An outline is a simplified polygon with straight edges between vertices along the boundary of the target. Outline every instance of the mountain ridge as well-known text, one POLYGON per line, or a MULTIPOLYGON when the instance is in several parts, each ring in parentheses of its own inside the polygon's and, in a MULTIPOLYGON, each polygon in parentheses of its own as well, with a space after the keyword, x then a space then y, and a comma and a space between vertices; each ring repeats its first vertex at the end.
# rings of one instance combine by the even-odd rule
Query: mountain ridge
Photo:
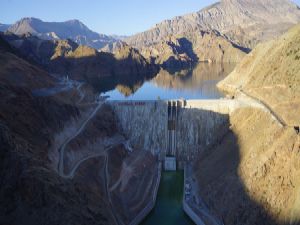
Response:
POLYGON ((111 36, 97 33, 89 29, 85 24, 80 21, 76 19, 68 20, 64 22, 46 22, 40 19, 32 17, 26 17, 21 19, 7 29, 7 31, 19 35, 30 33, 39 37, 40 38, 48 40, 67 39, 71 39, 77 43, 81 45, 86 45, 97 49, 101 48, 107 44, 116 41, 116 36, 111 36))
MULTIPOLYGON (((297 5, 288 0, 259 0, 254 2, 249 0, 222 0, 222 1, 215 3, 196 12, 175 17, 173 19, 165 20, 146 31, 136 34, 126 39, 126 41, 136 47, 140 47, 142 42, 147 45, 159 41, 163 38, 170 35, 179 34, 193 29, 200 30, 218 30, 220 33, 225 34, 230 30, 230 26, 240 26, 244 22, 247 27, 254 24, 265 22, 271 22, 273 21, 283 23, 298 23, 300 20, 300 11, 297 5), (285 14, 282 12, 289 12, 289 14, 285 14), (242 22, 240 16, 244 17, 242 22), (269 18, 264 17, 268 14, 269 18)), ((239 44, 236 40, 235 44, 239 44)))

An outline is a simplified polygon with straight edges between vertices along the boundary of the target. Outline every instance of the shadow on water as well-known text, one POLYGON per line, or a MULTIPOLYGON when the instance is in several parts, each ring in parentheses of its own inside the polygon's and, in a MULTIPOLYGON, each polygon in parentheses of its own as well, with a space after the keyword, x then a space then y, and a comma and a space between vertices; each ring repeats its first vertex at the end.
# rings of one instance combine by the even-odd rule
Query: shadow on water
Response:
POLYGON ((154 225, 158 224, 163 225, 192 225, 194 224, 189 218, 182 210, 183 185, 183 171, 178 171, 176 172, 162 172, 162 175, 160 185, 158 192, 157 199, 155 207, 152 211, 144 220, 140 225, 154 225))

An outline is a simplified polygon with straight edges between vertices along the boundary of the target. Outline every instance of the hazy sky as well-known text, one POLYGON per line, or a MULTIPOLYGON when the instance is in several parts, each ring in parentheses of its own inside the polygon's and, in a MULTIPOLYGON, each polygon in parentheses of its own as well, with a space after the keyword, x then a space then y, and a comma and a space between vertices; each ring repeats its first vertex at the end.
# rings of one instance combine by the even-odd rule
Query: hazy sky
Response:
MULTIPOLYGON (((11 24, 23 17, 36 17, 46 21, 63 21, 73 19, 79 19, 94 31, 107 34, 120 34, 129 35, 146 30, 162 20, 170 18, 188 13, 197 11, 202 8, 219 0, 0 0, 0 23, 11 24)), ((300 0, 293 1, 300 5, 300 0)))

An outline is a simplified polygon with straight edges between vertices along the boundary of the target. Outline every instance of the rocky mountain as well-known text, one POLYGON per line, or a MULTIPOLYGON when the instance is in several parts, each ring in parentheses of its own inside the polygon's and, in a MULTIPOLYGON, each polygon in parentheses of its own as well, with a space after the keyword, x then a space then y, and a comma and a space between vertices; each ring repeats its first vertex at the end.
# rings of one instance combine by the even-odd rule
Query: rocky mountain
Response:
POLYGON ((1 24, 0 22, 0 31, 3 32, 7 30, 10 26, 11 25, 5 24, 1 24))
POLYGON ((66 76, 67 75, 73 79, 90 81, 113 76, 117 77, 138 75, 142 77, 156 72, 156 67, 149 64, 141 54, 137 50, 125 45, 116 50, 115 54, 100 52, 93 48, 83 45, 79 45, 70 39, 66 40, 42 40, 35 36, 29 35, 18 36, 10 33, 7 33, 2 35, 13 47, 17 49, 22 56, 33 63, 40 66, 50 72, 66 76))
MULTIPOLYGON (((207 47, 207 42, 199 43, 192 41, 196 39, 204 32, 215 33, 219 38, 223 38, 227 45, 242 50, 242 52, 247 52, 260 42, 272 38, 281 34, 300 21, 300 8, 289 0, 260 0, 256 1, 248 0, 223 0, 219 2, 203 9, 195 13, 177 17, 171 20, 167 20, 155 25, 152 29, 135 35, 125 39, 127 43, 139 49, 146 46, 151 48, 156 45, 169 40, 170 37, 181 38, 186 38, 192 43, 192 47, 196 55, 200 53, 195 50, 207 47)), ((211 59, 216 62, 219 57, 214 55, 220 53, 215 53, 213 49, 208 56, 206 51, 201 52, 200 58, 211 59)), ((215 45, 214 34, 211 38, 212 45, 215 45)), ((235 51, 238 55, 242 54, 236 50, 235 51)), ((224 61, 228 61, 225 56, 224 61)), ((237 56, 234 57, 241 59, 237 56)))
POLYGON ((247 0, 221 0, 221 1, 203 9, 195 13, 177 17, 171 20, 167 20, 157 24, 154 28, 139 34, 129 37, 126 41, 134 46, 139 47, 156 43, 166 38, 171 35, 177 35, 182 33, 191 32, 202 30, 216 30, 228 37, 235 43, 245 47, 252 47, 259 41, 273 37, 273 34, 279 34, 300 21, 300 8, 289 0, 259 0, 255 1, 247 0))
POLYGON ((118 41, 110 43, 106 45, 102 48, 101 47, 100 51, 109 53, 113 53, 113 54, 120 50, 122 48, 126 46, 128 46, 128 44, 126 42, 119 40, 118 41))
POLYGON ((183 33, 177 37, 171 36, 167 39, 161 42, 152 45, 148 47, 144 47, 140 48, 141 53, 148 59, 153 62, 164 67, 177 67, 175 66, 183 67, 191 65, 196 62, 219 62, 234 63, 239 62, 243 58, 246 53, 243 49, 236 46, 229 42, 226 38, 222 37, 219 33, 212 31, 201 31, 200 33, 196 32, 192 34, 188 33, 183 33))
POLYGON ((248 55, 243 60, 227 78, 218 84, 219 87, 224 90, 235 93, 237 90, 241 90, 263 101, 276 112, 281 115, 282 119, 292 126, 299 124, 300 116, 299 117, 300 103, 300 25, 297 25, 288 32, 279 38, 259 45, 248 55))
POLYGON ((13 33, 19 35, 30 33, 42 39, 50 40, 69 39, 74 41, 80 45, 86 45, 97 49, 101 48, 107 44, 118 40, 114 37, 102 34, 99 34, 90 30, 88 27, 78 20, 71 20, 63 22, 45 22, 39 19, 35 18, 23 18, 8 28, 8 31, 13 33))

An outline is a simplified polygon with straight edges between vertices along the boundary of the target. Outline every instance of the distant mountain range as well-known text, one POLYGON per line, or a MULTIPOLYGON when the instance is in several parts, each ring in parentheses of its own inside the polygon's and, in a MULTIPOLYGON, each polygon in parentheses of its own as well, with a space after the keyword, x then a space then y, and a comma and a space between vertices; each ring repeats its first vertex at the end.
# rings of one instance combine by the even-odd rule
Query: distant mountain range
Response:
POLYGON ((42 39, 54 40, 63 39, 70 39, 81 45, 86 45, 97 49, 101 48, 107 44, 112 43, 120 39, 124 38, 124 36, 116 36, 118 35, 111 36, 97 33, 91 30, 84 24, 78 20, 71 20, 63 22, 45 22, 39 19, 35 18, 23 18, 12 25, 8 27, 4 26, 2 30, 6 30, 15 34, 20 35, 30 33, 42 39))
POLYGON ((5 24, 1 24, 0 22, 0 31, 3 32, 7 30, 10 26, 11 25, 5 24))

